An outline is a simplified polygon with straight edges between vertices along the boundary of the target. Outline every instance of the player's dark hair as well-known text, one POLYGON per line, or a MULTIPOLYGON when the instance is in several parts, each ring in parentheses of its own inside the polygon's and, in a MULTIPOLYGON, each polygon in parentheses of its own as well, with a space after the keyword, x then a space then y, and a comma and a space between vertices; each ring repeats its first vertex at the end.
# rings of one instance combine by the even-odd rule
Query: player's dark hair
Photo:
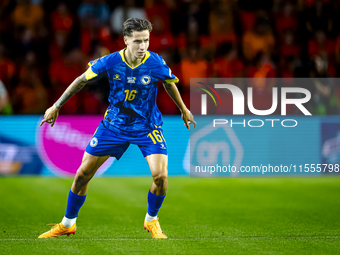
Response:
POLYGON ((148 30, 150 33, 152 30, 152 25, 149 21, 145 19, 135 18, 129 18, 123 23, 122 27, 123 35, 126 36, 132 36, 132 32, 135 31, 141 31, 148 30))

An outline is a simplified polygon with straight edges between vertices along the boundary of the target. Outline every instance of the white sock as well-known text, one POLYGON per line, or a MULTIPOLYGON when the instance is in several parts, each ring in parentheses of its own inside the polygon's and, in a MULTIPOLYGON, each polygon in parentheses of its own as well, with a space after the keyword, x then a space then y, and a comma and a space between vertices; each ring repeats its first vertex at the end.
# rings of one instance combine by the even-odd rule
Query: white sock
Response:
POLYGON ((153 220, 157 219, 157 215, 155 216, 150 216, 147 212, 145 219, 146 222, 151 222, 153 220))
POLYGON ((63 226, 68 228, 74 225, 76 222, 77 217, 72 219, 66 218, 64 215, 64 218, 62 220, 62 224, 63 226))

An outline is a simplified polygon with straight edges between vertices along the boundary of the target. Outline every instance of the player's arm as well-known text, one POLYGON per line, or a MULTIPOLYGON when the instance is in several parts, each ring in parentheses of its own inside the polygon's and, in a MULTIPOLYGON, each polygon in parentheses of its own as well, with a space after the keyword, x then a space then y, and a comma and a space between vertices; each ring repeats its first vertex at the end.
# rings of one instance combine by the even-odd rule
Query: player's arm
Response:
POLYGON ((67 100, 71 98, 72 96, 78 92, 87 84, 88 80, 86 77, 86 73, 83 73, 83 74, 76 78, 69 86, 64 92, 61 97, 57 100, 53 106, 47 109, 44 115, 44 119, 41 122, 40 126, 42 126, 44 122, 51 124, 52 128, 58 116, 60 108, 65 104, 67 100))
POLYGON ((194 128, 196 127, 196 123, 194 120, 194 118, 190 111, 188 110, 184 103, 182 99, 175 83, 171 82, 169 83, 163 83, 165 89, 169 95, 175 103, 181 112, 181 115, 185 125, 189 130, 189 124, 194 124, 194 128))

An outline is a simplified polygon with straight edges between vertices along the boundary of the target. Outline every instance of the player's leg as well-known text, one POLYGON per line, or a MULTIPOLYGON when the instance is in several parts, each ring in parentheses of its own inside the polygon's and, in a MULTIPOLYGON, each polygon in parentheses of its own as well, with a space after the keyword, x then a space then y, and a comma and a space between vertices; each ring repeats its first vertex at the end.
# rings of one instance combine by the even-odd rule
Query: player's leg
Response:
POLYGON ((149 165, 153 179, 148 195, 148 210, 145 219, 144 227, 149 231, 151 231, 153 238, 167 238, 165 234, 162 231, 159 224, 157 216, 158 212, 161 207, 165 197, 167 189, 167 184, 168 172, 167 168, 168 164, 168 156, 163 154, 153 154, 145 157, 149 165))
POLYGON ((89 181, 90 181, 98 169, 109 157, 110 156, 94 156, 86 152, 85 151, 82 161, 81 165, 78 169, 73 182, 71 189, 71 191, 75 194, 82 196, 86 195, 89 181))
POLYGON ((167 171, 168 163, 168 156, 163 154, 153 154, 145 157, 150 168, 151 173, 153 178, 153 181, 150 188, 151 193, 156 195, 159 196, 164 196, 166 193, 167 187, 168 169, 167 171))
POLYGON ((70 227, 74 225, 78 216, 78 212, 85 201, 89 182, 92 178, 100 166, 107 160, 109 156, 94 156, 86 152, 85 151, 82 161, 81 165, 78 169, 73 182, 69 195, 68 199, 66 212, 64 217, 62 221, 63 226, 70 227))
POLYGON ((42 234, 37 238, 55 238, 61 235, 66 235, 74 234, 76 230, 76 220, 78 216, 78 213, 81 207, 84 203, 86 198, 86 194, 89 182, 92 178, 100 166, 106 161, 109 156, 95 156, 88 154, 90 153, 85 152, 82 161, 81 165, 78 169, 68 197, 67 207, 65 215, 61 223, 57 224, 50 230, 42 234))
POLYGON ((104 121, 101 121, 91 140, 86 148, 81 165, 77 171, 76 175, 69 194, 65 216, 60 224, 58 224, 49 231, 38 237, 41 238, 52 238, 67 234, 74 233, 76 229, 76 218, 81 207, 85 201, 88 185, 89 182, 96 172, 99 167, 106 161, 109 156, 107 155, 114 156, 118 161, 129 146, 129 142, 128 142, 112 131, 105 126, 104 121))

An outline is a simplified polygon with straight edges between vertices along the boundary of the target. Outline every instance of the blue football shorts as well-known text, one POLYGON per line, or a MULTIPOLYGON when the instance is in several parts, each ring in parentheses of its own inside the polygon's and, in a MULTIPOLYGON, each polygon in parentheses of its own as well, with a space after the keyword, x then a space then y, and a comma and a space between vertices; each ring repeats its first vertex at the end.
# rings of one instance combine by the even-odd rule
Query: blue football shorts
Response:
POLYGON ((85 151, 90 154, 94 156, 105 156, 109 155, 114 157, 118 160, 122 156, 131 143, 137 145, 140 149, 144 157, 153 154, 162 154, 167 155, 167 148, 165 140, 161 128, 156 128, 149 133, 143 136, 139 137, 129 136, 115 133, 115 132, 105 127, 102 120, 99 125, 96 131, 91 140, 87 146, 85 151))

